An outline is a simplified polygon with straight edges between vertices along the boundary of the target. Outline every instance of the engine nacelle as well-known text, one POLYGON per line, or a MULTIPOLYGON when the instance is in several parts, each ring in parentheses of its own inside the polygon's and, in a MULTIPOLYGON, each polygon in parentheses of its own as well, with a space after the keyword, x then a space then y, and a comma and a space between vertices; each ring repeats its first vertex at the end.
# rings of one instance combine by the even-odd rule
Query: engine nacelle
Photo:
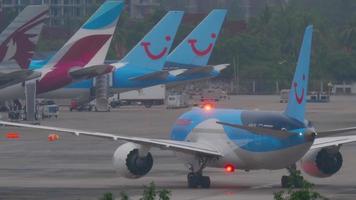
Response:
POLYGON ((343 162, 343 158, 341 154, 338 149, 319 149, 312 151, 306 155, 301 159, 301 166, 304 172, 305 172, 311 176, 320 178, 324 178, 332 176, 334 174, 339 171, 342 166, 343 162))
POLYGON ((145 175, 152 169, 153 163, 153 158, 150 152, 146 149, 140 145, 133 143, 126 143, 118 147, 114 154, 113 159, 113 164, 116 170, 120 175, 125 177, 134 179, 139 178, 145 175))

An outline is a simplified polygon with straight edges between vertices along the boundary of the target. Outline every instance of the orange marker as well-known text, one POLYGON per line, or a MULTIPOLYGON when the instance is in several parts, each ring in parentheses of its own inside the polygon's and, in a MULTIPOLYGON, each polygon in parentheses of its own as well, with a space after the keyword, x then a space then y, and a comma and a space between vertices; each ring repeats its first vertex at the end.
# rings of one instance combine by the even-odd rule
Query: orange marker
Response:
POLYGON ((50 134, 48 137, 48 141, 51 142, 53 142, 59 140, 60 138, 58 134, 50 134))
POLYGON ((19 134, 14 132, 11 132, 6 134, 7 139, 19 139, 20 137, 20 135, 19 134))

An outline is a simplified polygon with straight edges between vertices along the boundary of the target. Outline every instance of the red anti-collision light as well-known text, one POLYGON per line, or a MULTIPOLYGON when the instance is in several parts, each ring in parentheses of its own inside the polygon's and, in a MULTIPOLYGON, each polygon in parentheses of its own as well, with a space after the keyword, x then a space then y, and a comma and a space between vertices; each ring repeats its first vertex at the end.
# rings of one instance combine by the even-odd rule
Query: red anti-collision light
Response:
POLYGON ((212 109, 212 105, 210 104, 205 104, 204 106, 204 110, 210 111, 212 109))
POLYGON ((233 173, 235 171, 235 167, 231 164, 227 164, 224 168, 225 168, 225 171, 229 173, 233 173))

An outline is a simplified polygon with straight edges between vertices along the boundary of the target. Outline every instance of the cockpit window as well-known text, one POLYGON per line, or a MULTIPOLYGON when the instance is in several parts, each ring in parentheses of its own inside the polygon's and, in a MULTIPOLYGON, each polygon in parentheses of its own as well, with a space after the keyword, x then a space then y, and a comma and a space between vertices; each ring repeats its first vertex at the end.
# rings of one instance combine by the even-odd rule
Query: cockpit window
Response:
POLYGON ((267 113, 244 111, 246 112, 242 112, 241 119, 243 124, 249 126, 254 127, 269 128, 277 130, 292 130, 296 129, 305 128, 305 124, 293 119, 289 118, 285 116, 280 113, 271 113, 265 112, 267 113))

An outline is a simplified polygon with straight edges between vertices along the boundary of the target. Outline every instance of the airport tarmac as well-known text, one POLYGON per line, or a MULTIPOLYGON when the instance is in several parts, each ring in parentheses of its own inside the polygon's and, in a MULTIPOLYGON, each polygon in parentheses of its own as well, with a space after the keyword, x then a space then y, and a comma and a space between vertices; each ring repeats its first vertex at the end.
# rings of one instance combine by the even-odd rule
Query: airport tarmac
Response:
MULTIPOLYGON (((77 137, 70 135, 60 134, 60 140, 55 142, 48 142, 47 135, 54 132, 4 127, 0 127, 0 199, 29 199, 38 200, 42 199, 69 200, 97 200, 106 192, 112 192, 117 195, 123 190, 136 200, 143 190, 143 185, 148 185, 153 180, 159 189, 164 188, 172 190, 172 199, 182 200, 215 199, 236 199, 257 200, 273 199, 273 193, 281 190, 280 185, 280 179, 282 175, 286 174, 286 170, 270 171, 265 170, 248 172, 238 171, 233 174, 226 174, 223 169, 205 169, 205 174, 210 176, 212 184, 210 189, 187 189, 186 177, 187 171, 184 166, 170 151, 154 150, 153 153, 155 161, 153 169, 148 175, 140 179, 130 180, 118 176, 112 166, 111 159, 115 150, 121 143, 104 139, 81 136, 77 137), (20 132, 20 138, 16 140, 5 139, 5 134, 9 132, 20 132)), ((188 109, 168 110, 163 107, 153 107, 149 109, 141 107, 123 107, 107 113, 61 111, 59 119, 43 120, 42 125, 72 128, 105 132, 131 136, 137 136, 157 138, 169 138, 169 131, 176 118, 188 109)), ((356 96, 337 96, 332 98, 330 103, 308 103, 308 117, 319 130, 331 129, 352 126, 356 126, 356 96)), ((356 144, 342 146, 344 162, 342 169, 332 177, 324 179, 317 179, 306 176, 307 180, 316 184, 315 189, 330 199, 356 199, 356 144)), ((221 107, 268 110, 283 110, 285 105, 279 102, 279 96, 233 96, 230 100, 218 104, 221 107)))

